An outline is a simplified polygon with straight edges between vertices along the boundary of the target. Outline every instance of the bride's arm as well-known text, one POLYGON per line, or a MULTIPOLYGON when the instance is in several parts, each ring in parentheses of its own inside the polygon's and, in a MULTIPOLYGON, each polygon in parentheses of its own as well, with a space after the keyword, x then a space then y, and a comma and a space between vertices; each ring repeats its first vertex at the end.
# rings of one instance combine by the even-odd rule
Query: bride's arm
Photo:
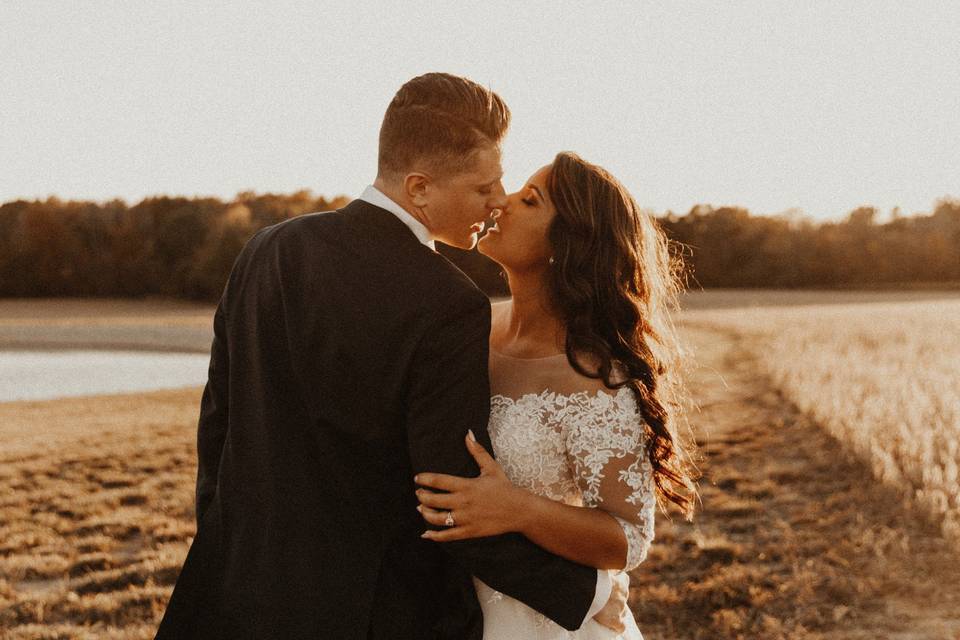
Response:
POLYGON ((519 532, 543 548, 567 559, 600 569, 624 569, 627 557, 627 541, 624 531, 612 515, 599 508, 577 507, 525 492, 528 497, 525 508, 517 512, 519 532))
POLYGON ((481 468, 481 476, 471 479, 435 474, 421 474, 415 479, 419 485, 448 492, 436 493, 426 489, 418 490, 422 515, 432 524, 443 525, 448 511, 452 510, 455 525, 440 531, 429 531, 423 536, 439 542, 511 532, 520 533, 550 552, 573 561, 600 569, 632 569, 642 561, 653 536, 653 490, 648 474, 643 473, 645 457, 639 444, 631 451, 595 450, 589 441, 577 440, 571 446, 572 461, 587 507, 576 507, 536 495, 513 485, 496 462, 483 447, 467 438, 467 446, 481 468))

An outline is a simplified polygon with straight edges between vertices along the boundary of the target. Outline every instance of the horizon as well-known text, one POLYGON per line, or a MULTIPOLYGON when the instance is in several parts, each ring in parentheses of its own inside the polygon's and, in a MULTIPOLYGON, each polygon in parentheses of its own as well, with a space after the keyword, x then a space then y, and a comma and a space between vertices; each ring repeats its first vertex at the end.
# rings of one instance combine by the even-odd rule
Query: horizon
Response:
POLYGON ((424 4, 415 14, 396 4, 383 21, 374 5, 271 3, 197 7, 179 0, 156 5, 101 4, 64 7, 52 2, 0 7, 7 33, 0 45, 0 91, 12 97, 1 111, 0 146, 6 165, 0 176, 0 203, 19 199, 135 203, 149 197, 214 197, 227 201, 246 191, 287 195, 305 189, 322 198, 355 197, 374 179, 379 121, 393 93, 408 78, 434 69, 468 76, 500 93, 514 114, 504 148, 505 188, 511 192, 558 151, 568 148, 612 171, 627 187, 642 208, 658 215, 686 215, 695 205, 741 207, 757 217, 799 213, 817 222, 841 220, 860 206, 874 207, 883 221, 897 208, 903 217, 932 213, 938 201, 959 199, 960 135, 960 76, 951 70, 960 56, 960 5, 928 1, 905 6, 889 1, 852 5, 737 2, 666 9, 650 2, 603 11, 533 2, 518 9, 507 3, 424 4))

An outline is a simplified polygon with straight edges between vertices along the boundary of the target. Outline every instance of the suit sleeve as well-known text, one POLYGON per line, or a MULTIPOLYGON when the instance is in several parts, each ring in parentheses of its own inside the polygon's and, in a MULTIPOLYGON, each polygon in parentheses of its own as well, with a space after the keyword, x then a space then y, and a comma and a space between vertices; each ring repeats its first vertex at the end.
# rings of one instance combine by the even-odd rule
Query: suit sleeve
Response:
POLYGON ((234 262, 213 318, 213 336, 207 381, 201 400, 197 434, 198 467, 195 508, 198 526, 206 509, 210 504, 216 492, 218 474, 223 449, 227 436, 229 420, 229 378, 230 364, 227 326, 229 303, 238 293, 237 281, 249 260, 251 249, 256 246, 258 238, 267 232, 271 227, 263 227, 248 240, 234 262))
POLYGON ((216 489, 219 466, 228 426, 228 406, 229 358, 227 345, 225 307, 225 292, 216 310, 213 323, 214 335, 208 372, 208 379, 202 395, 198 425, 197 447, 198 451, 198 469, 196 493, 196 514, 198 526, 202 518, 202 514, 210 504, 216 489))
MULTIPOLYGON (((490 304, 484 296, 475 290, 448 300, 420 345, 412 369, 407 401, 407 430, 410 459, 415 473, 428 471, 476 478, 479 470, 463 442, 468 429, 472 429, 479 442, 492 452, 487 426, 489 412, 488 345, 490 322, 490 304)), ((570 631, 580 627, 593 601, 597 585, 597 570, 550 554, 518 533, 444 543, 440 546, 469 572, 493 588, 523 602, 570 631)))

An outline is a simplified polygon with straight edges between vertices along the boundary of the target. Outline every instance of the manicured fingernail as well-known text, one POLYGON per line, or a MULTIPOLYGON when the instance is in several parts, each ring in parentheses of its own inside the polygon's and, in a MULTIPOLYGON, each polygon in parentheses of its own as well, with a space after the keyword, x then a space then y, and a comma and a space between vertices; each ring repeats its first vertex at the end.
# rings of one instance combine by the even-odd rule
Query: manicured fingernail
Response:
POLYGON ((419 537, 429 539, 430 535, 429 536, 430 532, 428 531, 425 532, 419 537))
POLYGON ((419 475, 416 475, 414 478, 415 483, 419 483, 419 475))
POLYGON ((422 506, 420 505, 419 504, 416 508, 418 512, 422 513, 422 506))
POLYGON ((472 430, 468 430, 468 435, 473 442, 475 442, 477 441, 475 436, 472 430))

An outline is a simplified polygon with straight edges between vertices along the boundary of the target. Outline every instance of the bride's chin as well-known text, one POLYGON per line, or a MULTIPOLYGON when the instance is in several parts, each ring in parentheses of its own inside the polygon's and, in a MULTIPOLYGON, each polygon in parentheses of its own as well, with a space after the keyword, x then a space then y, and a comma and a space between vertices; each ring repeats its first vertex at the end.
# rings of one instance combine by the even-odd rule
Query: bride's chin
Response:
POLYGON ((496 251, 491 251, 491 242, 489 233, 481 237, 478 241, 476 246, 479 253, 483 254, 492 259, 495 259, 494 255, 496 251))

